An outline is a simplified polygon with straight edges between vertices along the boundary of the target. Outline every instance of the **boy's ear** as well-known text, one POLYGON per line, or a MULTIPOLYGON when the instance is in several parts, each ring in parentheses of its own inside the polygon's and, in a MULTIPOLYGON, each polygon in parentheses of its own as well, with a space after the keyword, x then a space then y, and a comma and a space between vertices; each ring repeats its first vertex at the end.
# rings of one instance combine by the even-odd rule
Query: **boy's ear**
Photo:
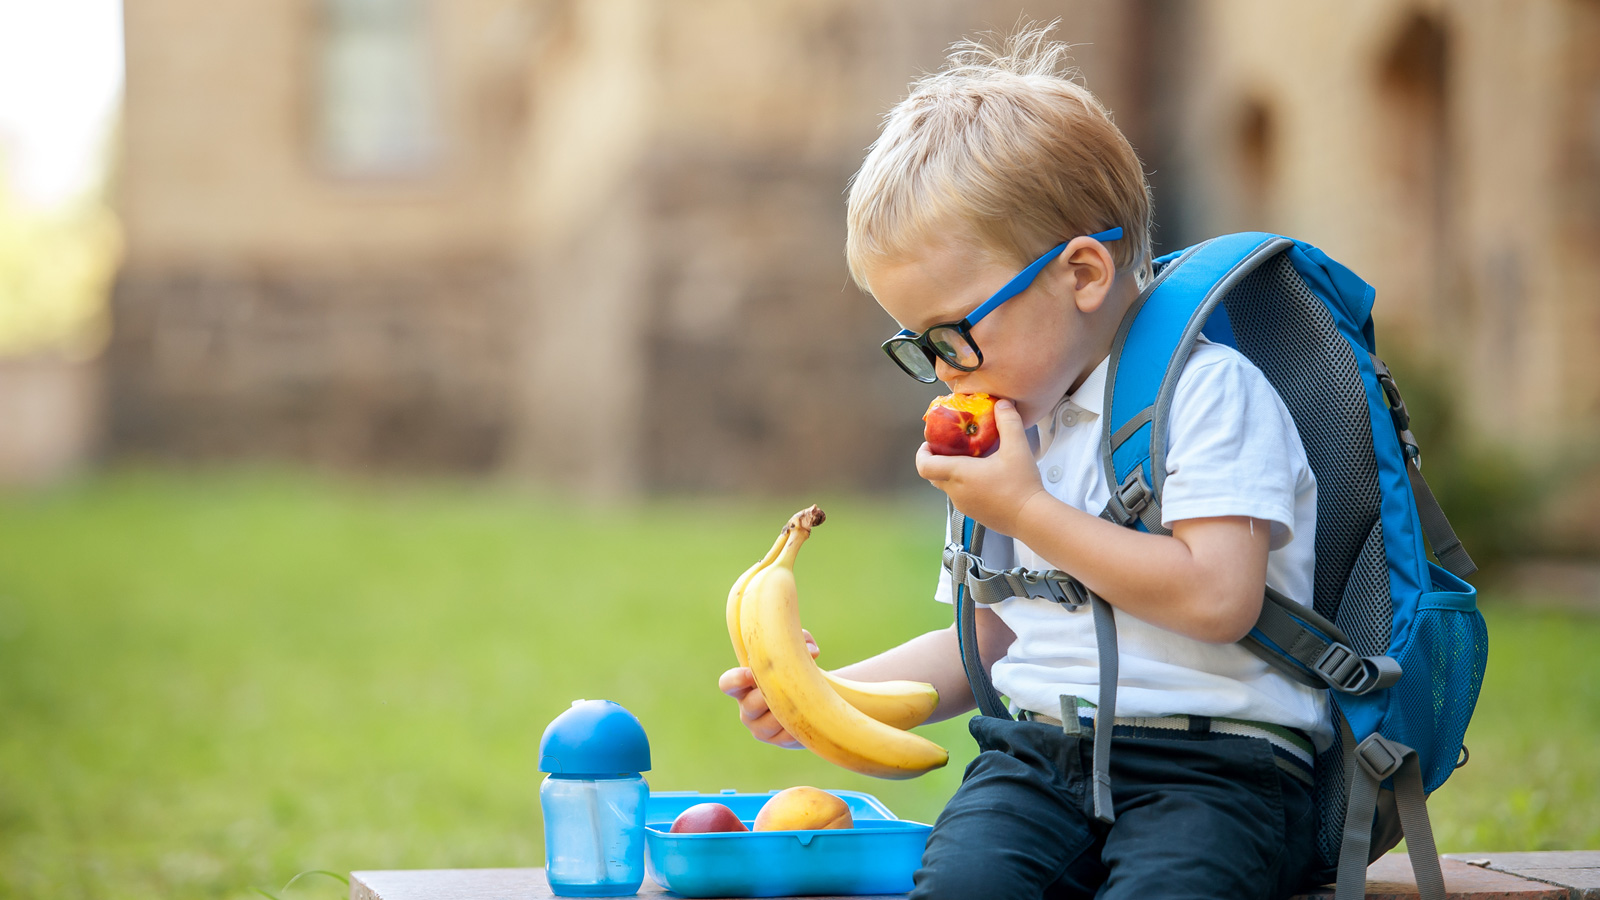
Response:
POLYGON ((1060 277, 1064 279, 1064 284, 1071 289, 1075 305, 1083 313, 1092 313, 1101 308, 1109 295, 1116 276, 1115 263, 1106 247, 1102 243, 1086 236, 1080 236, 1072 240, 1053 264, 1060 267, 1060 277))

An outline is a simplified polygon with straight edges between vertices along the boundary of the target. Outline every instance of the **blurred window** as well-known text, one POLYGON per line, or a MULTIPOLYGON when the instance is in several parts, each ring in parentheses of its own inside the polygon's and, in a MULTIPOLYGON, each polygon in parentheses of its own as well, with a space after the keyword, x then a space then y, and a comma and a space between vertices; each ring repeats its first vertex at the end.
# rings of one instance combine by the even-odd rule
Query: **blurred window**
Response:
POLYGON ((1589 246, 1600 247, 1595 242, 1600 241, 1600 55, 1593 51, 1600 39, 1600 1, 1586 0, 1571 5, 1572 15, 1569 44, 1572 49, 1571 69, 1575 75, 1569 109, 1564 118, 1571 133, 1567 136, 1565 180, 1572 186, 1566 205, 1572 212, 1575 227, 1589 246))
POLYGON ((317 56, 317 127, 321 162, 337 175, 386 177, 421 174, 436 161, 440 144, 426 0, 320 0, 322 26, 317 56))
POLYGON ((1401 21, 1380 60, 1376 77, 1382 117, 1376 133, 1381 143, 1380 168, 1387 182, 1385 219, 1404 239, 1404 252, 1396 259, 1390 295, 1404 298, 1407 337, 1421 353, 1443 352, 1474 310, 1465 304, 1474 284, 1456 269, 1465 259, 1457 257, 1455 128, 1452 122, 1452 40, 1445 20, 1429 11, 1414 11, 1401 21))
POLYGON ((1275 222, 1274 207, 1278 167, 1278 128, 1276 116, 1266 101, 1259 98, 1251 98, 1244 102, 1238 116, 1237 127, 1237 147, 1241 186, 1240 197, 1243 216, 1238 230, 1272 230, 1275 222))

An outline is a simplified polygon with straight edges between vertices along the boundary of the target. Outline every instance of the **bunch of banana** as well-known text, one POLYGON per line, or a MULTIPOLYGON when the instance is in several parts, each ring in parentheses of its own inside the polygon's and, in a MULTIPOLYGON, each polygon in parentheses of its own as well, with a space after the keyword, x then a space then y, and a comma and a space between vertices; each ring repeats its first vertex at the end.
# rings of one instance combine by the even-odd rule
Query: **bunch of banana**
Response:
POLYGON ((905 730, 927 719, 937 704, 938 694, 931 684, 906 681, 871 683, 851 681, 822 671, 812 659, 800 626, 793 566, 800 547, 825 515, 814 505, 792 517, 767 555, 738 578, 730 591, 726 614, 729 632, 739 663, 751 668, 757 684, 778 722, 804 746, 831 762, 853 771, 884 778, 911 778, 947 764, 949 753, 937 745, 905 730))

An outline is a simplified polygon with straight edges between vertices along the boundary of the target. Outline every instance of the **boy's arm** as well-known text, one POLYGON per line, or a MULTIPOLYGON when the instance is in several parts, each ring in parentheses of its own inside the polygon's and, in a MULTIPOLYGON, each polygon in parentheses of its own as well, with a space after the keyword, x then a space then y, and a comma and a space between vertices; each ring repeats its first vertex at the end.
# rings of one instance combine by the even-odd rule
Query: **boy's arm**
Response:
POLYGON ((1242 517, 1197 518, 1173 522, 1171 537, 1135 531, 1086 514, 1046 494, 1029 504, 1018 523, 1018 538, 1056 567, 1073 573, 1085 586, 1121 609, 1145 621, 1192 638, 1213 643, 1232 643, 1247 634, 1255 623, 1262 607, 1271 527, 1269 522, 1242 517))
POLYGON ((1019 416, 1009 401, 1001 401, 996 410, 1001 439, 998 451, 986 458, 936 457, 924 446, 918 456, 918 472, 949 495, 958 509, 987 526, 1020 540, 1057 568, 1067 571, 1110 603, 1143 620, 1191 638, 1216 643, 1234 642, 1250 631, 1261 609, 1270 536, 1270 523, 1241 516, 1188 519, 1173 523, 1172 537, 1133 531, 1069 506, 1044 491, 1019 416))
MULTIPOLYGON (((955 624, 946 628, 926 633, 878 655, 837 670, 837 674, 850 679, 871 682, 895 680, 909 680, 931 683, 939 693, 939 703, 928 722, 942 721, 971 710, 976 706, 961 660, 955 624)), ((980 657, 988 667, 1005 654, 1014 639, 1014 634, 992 610, 980 607, 975 612, 980 657)))
MULTIPOLYGON (((873 657, 836 670, 837 674, 858 681, 914 680, 933 684, 939 694, 939 702, 928 722, 941 721, 973 709, 975 705, 961 661, 955 629, 951 627, 923 634, 873 657)), ((736 667, 725 672, 719 680, 719 688, 738 702, 740 719, 756 738, 765 742, 787 747, 801 746, 775 719, 747 667, 736 667)), ((996 614, 987 609, 978 609, 976 619, 980 655, 988 666, 1004 655, 1014 636, 996 614)))

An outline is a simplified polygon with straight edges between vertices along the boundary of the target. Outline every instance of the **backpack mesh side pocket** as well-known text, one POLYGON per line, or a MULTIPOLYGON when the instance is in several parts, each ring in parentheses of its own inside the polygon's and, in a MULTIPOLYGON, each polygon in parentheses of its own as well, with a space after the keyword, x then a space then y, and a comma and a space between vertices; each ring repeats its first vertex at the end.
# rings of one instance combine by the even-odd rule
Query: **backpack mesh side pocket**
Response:
MULTIPOLYGON (((1485 622, 1475 606, 1475 592, 1442 590, 1423 595, 1408 640, 1398 659, 1405 674, 1394 688, 1388 720, 1398 726, 1394 738, 1418 751, 1425 791, 1432 792, 1446 780, 1456 766, 1465 732, 1482 684, 1487 659, 1487 635, 1485 622)), ((1449 587, 1440 583, 1441 570, 1433 569, 1435 587, 1449 587)))

